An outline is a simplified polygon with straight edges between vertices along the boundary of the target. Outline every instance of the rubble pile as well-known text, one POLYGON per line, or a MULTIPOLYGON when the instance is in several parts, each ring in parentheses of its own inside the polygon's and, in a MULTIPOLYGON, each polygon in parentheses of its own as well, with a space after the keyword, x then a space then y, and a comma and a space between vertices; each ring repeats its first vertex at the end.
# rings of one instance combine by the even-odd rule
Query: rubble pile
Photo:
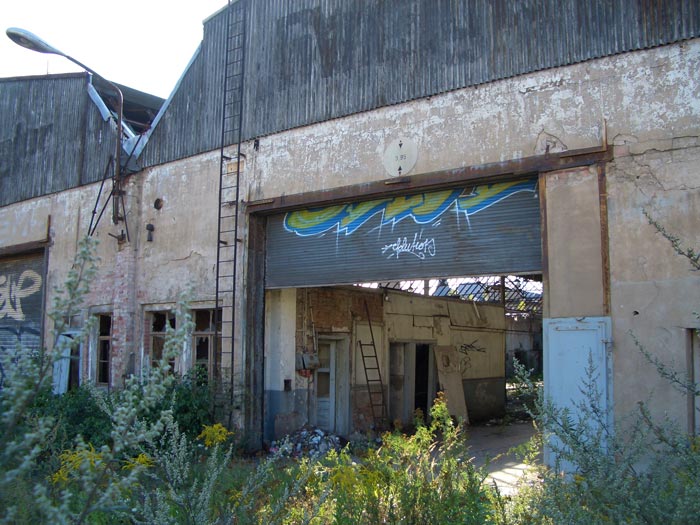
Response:
POLYGON ((285 457, 309 457, 326 454, 332 449, 340 451, 347 442, 338 436, 318 428, 304 427, 292 434, 287 436, 280 440, 272 441, 268 452, 285 457))

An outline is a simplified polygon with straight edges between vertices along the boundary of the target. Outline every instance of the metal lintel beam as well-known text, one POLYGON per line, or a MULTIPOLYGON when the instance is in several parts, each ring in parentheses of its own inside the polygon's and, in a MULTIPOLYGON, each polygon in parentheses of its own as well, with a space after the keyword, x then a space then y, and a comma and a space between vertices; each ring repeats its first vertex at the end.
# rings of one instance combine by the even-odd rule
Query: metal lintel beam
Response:
POLYGON ((422 191, 497 178, 499 182, 529 174, 535 174, 598 164, 612 159, 612 150, 605 147, 594 147, 500 162, 460 168, 340 187, 327 190, 320 190, 252 201, 245 204, 248 213, 272 214, 310 205, 318 206, 355 200, 360 196, 366 200, 375 197, 417 191, 422 191))
POLYGON ((12 245, 5 247, 0 247, 0 257, 19 255, 24 255, 29 253, 42 251, 46 248, 50 241, 48 238, 46 240, 34 241, 12 245))

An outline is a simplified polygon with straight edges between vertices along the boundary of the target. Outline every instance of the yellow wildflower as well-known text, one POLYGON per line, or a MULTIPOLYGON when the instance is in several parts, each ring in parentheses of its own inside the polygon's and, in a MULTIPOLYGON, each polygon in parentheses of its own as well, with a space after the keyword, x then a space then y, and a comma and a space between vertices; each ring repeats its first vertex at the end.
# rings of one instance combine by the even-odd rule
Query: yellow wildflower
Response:
POLYGON ((202 432, 197 437, 197 439, 203 439, 206 447, 208 448, 225 442, 233 433, 225 428, 220 422, 213 425, 204 425, 202 432))
POLYGON ((82 448, 70 450, 64 450, 59 457, 61 465, 58 471, 51 476, 51 481, 55 484, 68 482, 70 476, 81 469, 85 463, 93 470, 102 459, 102 454, 97 452, 92 444, 88 444, 88 448, 82 448))
POLYGON ((138 456, 132 459, 126 460, 124 466, 121 468, 124 470, 131 470, 137 467, 141 467, 148 468, 153 467, 155 464, 154 460, 144 453, 140 453, 138 456))

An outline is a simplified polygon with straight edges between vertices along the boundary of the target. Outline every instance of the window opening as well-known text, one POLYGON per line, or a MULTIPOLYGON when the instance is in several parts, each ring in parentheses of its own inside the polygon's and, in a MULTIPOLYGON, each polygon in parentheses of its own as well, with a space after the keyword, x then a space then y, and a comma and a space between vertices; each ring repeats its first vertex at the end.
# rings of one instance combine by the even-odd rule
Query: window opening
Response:
POLYGON ((97 384, 110 386, 111 364, 111 356, 112 336, 111 332, 112 324, 112 319, 111 315, 98 315, 98 335, 97 370, 97 384))
MULTIPOLYGON (((176 325, 174 312, 152 312, 151 335, 151 366, 156 368, 163 357, 167 326, 169 325, 171 329, 175 329, 176 325)), ((169 360, 170 372, 174 371, 175 365, 175 359, 169 360)))
POLYGON ((192 335, 192 345, 194 356, 194 365, 195 369, 200 370, 211 381, 214 377, 215 372, 214 365, 217 360, 214 355, 215 348, 221 350, 221 315, 220 308, 218 314, 216 309, 203 309, 193 311, 194 323, 194 331, 192 335))

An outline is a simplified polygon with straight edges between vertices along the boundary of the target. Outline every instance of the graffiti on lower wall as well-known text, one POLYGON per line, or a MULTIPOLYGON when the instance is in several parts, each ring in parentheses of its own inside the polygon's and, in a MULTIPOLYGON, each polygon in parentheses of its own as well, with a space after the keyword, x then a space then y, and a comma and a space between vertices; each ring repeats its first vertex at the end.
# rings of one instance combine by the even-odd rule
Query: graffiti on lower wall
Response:
POLYGON ((12 352, 19 346, 26 348, 38 348, 41 343, 41 329, 43 313, 43 295, 44 283, 42 278, 44 263, 43 253, 0 259, 0 352, 12 352))
POLYGON ((41 290, 42 282, 41 276, 33 270, 27 269, 20 274, 19 278, 15 279, 13 275, 0 275, 0 320, 7 317, 19 321, 25 321, 25 315, 22 306, 22 301, 41 290))
POLYGON ((350 236, 376 215, 381 217, 381 226, 393 226, 408 218, 420 225, 435 224, 447 210, 453 209, 468 220, 471 216, 517 193, 526 191, 535 192, 537 180, 532 179, 499 183, 478 185, 468 188, 430 192, 408 196, 404 196, 294 211, 287 213, 284 220, 285 229, 300 236, 312 236, 331 231, 350 236))

